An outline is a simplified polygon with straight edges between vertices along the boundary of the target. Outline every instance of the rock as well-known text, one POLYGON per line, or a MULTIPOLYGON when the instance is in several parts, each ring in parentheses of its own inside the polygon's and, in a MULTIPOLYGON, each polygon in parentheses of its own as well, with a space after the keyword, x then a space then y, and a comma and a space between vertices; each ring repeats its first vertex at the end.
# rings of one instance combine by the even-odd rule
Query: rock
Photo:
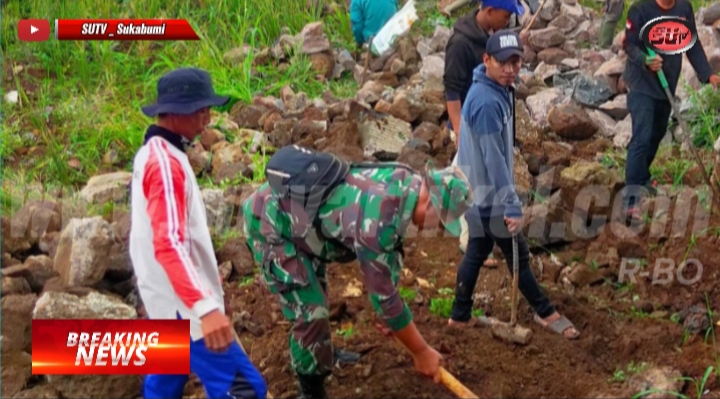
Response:
POLYGON ((405 90, 399 90, 396 94, 390 110, 391 115, 404 121, 411 123, 417 119, 424 110, 424 105, 421 99, 414 92, 405 90))
POLYGON ((409 141, 408 142, 404 148, 407 147, 414 150, 420 151, 427 154, 430 154, 432 149, 431 145, 426 141, 418 138, 414 138, 409 141))
POLYGON ((595 73, 592 75, 596 77, 605 75, 606 76, 617 76, 621 75, 625 68, 626 56, 622 55, 623 56, 616 56, 602 64, 595 72, 595 73))
POLYGON ((2 331, 2 354, 23 351, 32 352, 32 314, 37 298, 36 294, 29 294, 27 295, 8 295, 2 297, 1 306, 3 322, 0 326, 2 331))
MULTIPOLYGON (((216 182, 220 182, 224 179, 235 179, 238 175, 246 177, 252 177, 252 172, 248 166, 251 162, 245 153, 246 146, 241 143, 233 143, 214 151, 212 162, 212 169, 213 177, 216 182)), ((290 136, 290 132, 283 131, 286 135, 290 136)), ((275 127, 277 130, 277 122, 275 127)))
POLYGON ((427 38, 421 38, 418 42, 416 49, 418 53, 420 56, 421 60, 423 60, 428 56, 434 52, 434 51, 431 44, 431 40, 427 38))
POLYGON ((523 48, 524 52, 523 53, 523 62, 527 63, 528 64, 534 64, 537 60, 537 53, 533 49, 532 47, 528 45, 524 45, 523 48))
POLYGON ((238 237, 237 238, 233 237, 225 241, 225 243, 221 246, 217 252, 218 263, 230 262, 234 271, 241 277, 252 275, 254 266, 253 256, 246 244, 245 239, 238 237))
POLYGON ((570 140, 585 140, 591 138, 597 132, 598 127, 583 108, 575 103, 556 105, 552 107, 547 116, 547 121, 552 131, 562 138, 570 140))
POLYGON ((565 236, 566 228, 565 224, 566 213, 562 207, 561 190, 558 190, 543 202, 535 204, 523 210, 523 214, 526 219, 523 230, 528 242, 529 247, 533 248, 566 241, 565 236))
POLYGON ((24 390, 20 392, 13 397, 15 399, 54 399, 60 397, 59 392, 49 384, 40 384, 42 385, 37 385, 29 389, 24 390))
POLYGON ((302 52, 308 55, 325 52, 326 51, 331 50, 331 45, 329 40, 324 31, 322 22, 314 22, 306 25, 302 30, 299 35, 302 41, 302 52))
POLYGON ((438 24, 435 29, 433 36, 430 41, 430 47, 433 52, 444 52, 448 42, 452 34, 452 29, 449 28, 442 25, 438 24))
POLYGON ((559 0, 547 0, 545 4, 537 12, 539 14, 537 19, 541 19, 547 22, 551 21, 558 17, 560 13, 560 6, 561 4, 559 0))
POLYGON ((570 272, 568 278, 572 284, 579 288, 583 288, 592 285, 603 282, 605 277, 596 269, 594 269, 587 265, 583 264, 577 264, 572 267, 570 272))
POLYGON ((559 48, 554 47, 541 50, 537 55, 537 59, 542 62, 553 65, 559 64, 571 55, 559 48))
POLYGON ((380 152, 400 155, 405 145, 412 137, 412 129, 411 124, 392 116, 387 116, 386 118, 376 119, 369 117, 362 121, 358 127, 361 142, 360 144, 366 157, 370 157, 380 152))
MULTIPOLYGON (((360 101, 364 102, 368 104, 374 104, 379 101, 383 92, 385 88, 383 85, 375 81, 367 81, 363 86, 357 93, 356 98, 360 101)), ((403 61, 397 60, 401 63, 403 61)))
POLYGON ((217 129, 207 128, 202 132, 200 141, 204 149, 205 148, 212 148, 213 145, 219 142, 226 140, 225 135, 221 131, 217 129))
POLYGON ((546 82, 551 79, 557 74, 559 73, 559 69, 558 69, 557 65, 553 65, 544 63, 545 62, 540 62, 535 69, 534 74, 542 80, 546 82))
POLYGON ((416 170, 423 170, 423 169, 428 161, 433 160, 431 156, 425 153, 405 145, 402 149, 396 161, 397 162, 403 163, 408 165, 412 168, 416 170))
POLYGON ((579 60, 571 58, 566 58, 561 61, 560 65, 571 69, 577 69, 580 65, 580 64, 579 60))
POLYGON ((223 59, 227 62, 231 64, 237 65, 242 63, 248 55, 252 52, 252 48, 248 45, 244 45, 241 47, 237 47, 232 49, 228 51, 223 55, 223 59))
POLYGON ((590 41, 589 28, 590 30, 591 25, 590 21, 585 20, 577 24, 574 30, 566 34, 566 40, 572 40, 578 43, 586 43, 590 41))
POLYGON ((329 51, 325 51, 325 52, 310 54, 310 60, 312 68, 317 74, 326 78, 330 78, 336 64, 333 53, 329 51))
POLYGON ((444 75, 445 64, 445 60, 438 55, 430 55, 425 58, 422 62, 422 67, 420 71, 421 76, 426 80, 433 78, 437 78, 442 79, 444 75))
POLYGON ((514 168, 515 190, 522 203, 527 203, 529 199, 532 186, 533 179, 526 162, 520 151, 517 147, 514 147, 514 168))
POLYGON ((528 96, 526 100, 526 104, 533 121, 542 127, 547 126, 547 116, 551 108, 562 96, 562 90, 553 87, 552 89, 544 90, 536 94, 528 96))
POLYGON ((28 257, 23 264, 16 265, 2 268, 2 276, 10 278, 23 278, 27 283, 32 292, 39 293, 47 281, 59 275, 53 268, 53 261, 49 256, 41 255, 28 257))
POLYGON ((598 133, 606 137, 614 137, 615 133, 615 129, 617 122, 611 116, 604 112, 597 110, 588 110, 587 112, 590 117, 595 123, 599 127, 598 133))
POLYGON ((72 219, 62 232, 54 260, 54 268, 60 275, 64 284, 71 286, 91 286, 99 282, 104 275, 107 268, 107 261, 108 253, 113 244, 113 231, 109 223, 100 217, 90 217, 92 218, 72 219))
POLYGON ((590 161, 577 161, 561 171, 560 182, 561 189, 564 193, 563 202, 565 208, 583 220, 589 220, 597 216, 603 216, 607 219, 612 214, 613 202, 623 183, 623 179, 616 170, 608 168, 598 162, 590 161))
POLYGON ((33 311, 33 319, 134 319, 138 317, 135 309, 125 304, 120 298, 113 296, 101 294, 94 290, 88 290, 87 294, 83 296, 78 296, 67 292, 51 291, 45 292, 38 298, 33 311))
POLYGON ((376 104, 374 110, 380 113, 387 114, 389 114, 392 106, 392 104, 387 101, 383 99, 380 99, 376 104))
POLYGON ((42 201, 31 201, 26 204, 10 218, 2 216, 1 220, 2 230, 1 234, 2 240, 2 251, 13 254, 21 253, 28 250, 37 243, 41 237, 47 233, 55 232, 60 230, 62 226, 62 210, 59 204, 51 200, 46 200, 42 201))
POLYGON ((595 108, 598 107, 609 100, 615 94, 615 90, 609 85, 605 79, 601 78, 591 78, 584 75, 579 75, 574 81, 574 85, 572 98, 578 103, 584 106, 595 108))
MULTIPOLYGON (((241 128, 256 129, 260 128, 261 126, 259 121, 264 114, 269 111, 267 107, 253 104, 245 104, 241 102, 237 102, 230 111, 231 119, 241 128)), ((207 146, 204 148, 211 148, 211 146, 207 146)))
MULTIPOLYGON (((423 122, 412 133, 413 137, 429 144, 431 150, 438 150, 444 145, 443 140, 442 129, 435 124, 428 122, 423 122)), ((435 155, 432 152, 431 155, 435 155)))
POLYGON ((0 291, 2 296, 11 295, 25 295, 31 293, 31 289, 26 279, 19 277, 2 277, 2 287, 0 291))
POLYGON ((48 383, 61 393, 63 398, 71 399, 78 398, 101 398, 116 399, 136 397, 140 391, 142 386, 142 377, 134 375, 106 375, 102 376, 92 375, 47 375, 48 383))
POLYGON ((616 96, 612 101, 608 101, 600 105, 599 109, 603 112, 607 114, 616 120, 621 120, 626 118, 629 114, 627 107, 627 96, 624 94, 616 96))
POLYGON ((405 74, 406 70, 406 66, 404 62, 400 59, 398 58, 399 59, 394 59, 390 66, 390 71, 394 74, 399 76, 405 74))
POLYGON ((32 356, 25 352, 17 352, 13 353, 3 353, 2 358, 2 398, 14 398, 25 387, 27 382, 32 375, 32 356))
POLYGON ((641 397, 647 399, 663 398, 672 397, 666 392, 680 392, 684 383, 682 374, 678 371, 671 367, 666 366, 664 367, 657 367, 645 370, 630 377, 628 381, 628 386, 635 392, 653 391, 653 392, 641 397))
POLYGON ((613 139, 613 143, 615 147, 623 149, 628 147, 630 141, 632 137, 632 123, 631 116, 629 113, 622 121, 618 122, 615 128, 615 135, 613 139))
POLYGON ((80 197, 88 203, 97 204, 103 204, 109 201, 121 201, 126 200, 129 193, 129 184, 132 178, 132 173, 121 171, 94 176, 88 180, 88 184, 80 191, 80 197))
POLYGON ((560 6, 560 17, 567 17, 577 22, 584 21, 584 14, 583 7, 578 4, 570 4, 563 2, 560 6))
POLYGON ((230 227, 230 220, 232 216, 233 209, 232 205, 227 202, 226 203, 224 190, 220 189, 208 189, 210 188, 201 190, 202 199, 205 205, 207 223, 213 232, 221 232, 226 227, 230 227))
POLYGON ((536 179, 535 190, 541 195, 549 195, 555 191, 560 188, 560 179, 561 173, 565 166, 559 165, 561 166, 551 167, 538 175, 536 179))
POLYGON ((720 2, 714 2, 704 9, 704 11, 698 21, 706 25, 713 25, 716 21, 720 20, 720 2))
POLYGON ((549 27, 553 27, 559 29, 565 34, 567 34, 573 30, 577 25, 579 21, 571 15, 562 14, 549 23, 549 27))
MULTIPOLYGON (((559 29, 555 27, 548 27, 543 29, 532 31, 529 38, 529 43, 535 51, 540 51, 549 48, 562 46, 566 38, 564 33, 559 29)), ((552 1, 554 0, 547 0, 552 1)))

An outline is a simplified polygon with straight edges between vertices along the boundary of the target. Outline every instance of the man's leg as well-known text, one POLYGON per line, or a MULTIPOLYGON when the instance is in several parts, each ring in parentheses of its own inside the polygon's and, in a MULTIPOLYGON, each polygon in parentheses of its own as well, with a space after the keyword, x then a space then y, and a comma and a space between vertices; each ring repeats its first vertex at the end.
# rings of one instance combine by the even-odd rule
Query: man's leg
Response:
POLYGON ((203 383, 208 399, 223 398, 235 399, 240 398, 248 399, 253 398, 265 399, 267 394, 267 387, 263 377, 237 342, 233 342, 230 348, 223 353, 210 352, 203 339, 191 343, 190 353, 191 369, 203 383))
MULTIPOLYGON (((333 366, 333 352, 329 319, 329 308, 327 296, 316 273, 324 267, 318 261, 311 261, 303 256, 297 256, 301 264, 306 268, 307 284, 283 284, 282 290, 276 293, 282 309, 283 314, 293 325, 289 338, 289 342, 292 368, 298 377, 303 397, 308 398, 326 398, 326 393, 324 387, 325 378, 330 374, 333 366)), ((264 268, 266 278, 275 279, 272 275, 264 268)))
POLYGON ((494 244, 492 237, 485 233, 480 217, 473 210, 469 210, 465 215, 467 222, 469 236, 468 241, 467 249, 459 266, 456 279, 456 283, 455 298, 453 304, 450 324, 466 322, 471 319, 471 315, 473 302, 472 298, 480 270, 481 266, 492 251, 494 244))
POLYGON ((608 0, 601 27, 600 33, 601 35, 599 44, 601 48, 609 48, 612 44, 615 34, 615 30, 624 10, 624 0, 608 0))
MULTIPOLYGON (((529 265, 529 248, 522 232, 517 232, 518 266, 519 271, 518 282, 518 289, 535 311, 540 323, 545 327, 559 321, 568 325, 566 328, 562 328, 559 332, 567 338, 572 339, 576 338, 579 333, 570 322, 560 315, 540 287, 529 265)), ((492 232, 495 241, 501 249, 507 261, 507 265, 512 277, 513 271, 513 239, 502 217, 483 219, 486 231, 492 232)))
MULTIPOLYGON (((333 355, 335 363, 339 363, 352 364, 356 363, 360 359, 360 354, 354 352, 348 351, 333 347, 333 355)), ((328 296, 328 292, 326 272, 326 264, 323 263, 317 266, 316 275, 326 297, 328 296)))
POLYGON ((632 213, 632 217, 639 218, 636 207, 645 185, 650 179, 649 165, 653 156, 652 152, 653 146, 655 111, 656 113, 655 100, 648 96, 630 90, 628 94, 628 108, 632 121, 632 136, 628 149, 625 174, 624 205, 625 209, 632 213))
POLYGON ((672 111, 672 107, 669 101, 663 100, 653 100, 654 104, 654 116, 652 130, 652 136, 649 156, 647 160, 648 171, 652 164, 659 148, 660 144, 667 133, 669 123, 670 115, 672 111))
POLYGON ((176 375, 169 375, 159 374, 157 375, 148 375, 143 379, 142 393, 143 399, 178 399, 182 398, 185 385, 187 383, 189 376, 184 374, 176 375))

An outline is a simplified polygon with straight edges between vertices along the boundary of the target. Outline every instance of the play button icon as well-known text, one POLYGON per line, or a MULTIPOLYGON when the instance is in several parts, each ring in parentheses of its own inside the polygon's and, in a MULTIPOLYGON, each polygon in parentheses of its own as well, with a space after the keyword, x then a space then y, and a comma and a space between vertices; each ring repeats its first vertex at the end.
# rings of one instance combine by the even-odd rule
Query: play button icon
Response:
POLYGON ((18 23, 18 39, 22 41, 34 42, 45 41, 49 39, 50 33, 50 25, 48 20, 43 20, 30 19, 26 20, 20 20, 18 23))

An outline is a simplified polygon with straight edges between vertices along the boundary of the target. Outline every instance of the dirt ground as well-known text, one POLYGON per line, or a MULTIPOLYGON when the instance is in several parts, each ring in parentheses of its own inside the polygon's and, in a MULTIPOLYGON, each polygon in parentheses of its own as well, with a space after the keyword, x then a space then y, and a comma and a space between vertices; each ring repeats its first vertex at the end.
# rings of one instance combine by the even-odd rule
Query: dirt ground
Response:
MULTIPOLYGON (((686 339, 683 326, 666 318, 632 317, 621 300, 623 296, 610 284, 591 286, 570 295, 548 280, 549 267, 542 275, 536 267, 532 267, 541 284, 551 287, 548 294, 560 312, 569 318, 582 333, 577 341, 567 341, 559 335, 544 330, 532 320, 532 310, 523 298, 519 307, 519 323, 534 330, 530 344, 524 347, 503 343, 493 338, 485 327, 460 330, 446 327, 446 319, 430 312, 430 300, 440 287, 454 287, 456 266, 461 259, 456 240, 449 238, 419 238, 410 240, 405 266, 408 271, 401 283, 403 287, 417 288, 424 301, 409 301, 418 327, 430 344, 444 354, 447 370, 482 398, 557 397, 611 397, 624 394, 622 384, 609 382, 617 369, 623 369, 631 362, 674 367, 685 376, 698 377, 716 361, 714 349, 699 336, 686 339), (436 285, 428 288, 419 288, 417 276, 436 285)), ((335 369, 328 385, 328 395, 338 398, 452 398, 452 393, 415 372, 411 357, 375 329, 375 316, 364 291, 358 298, 343 298, 342 293, 348 283, 359 276, 357 263, 331 265, 328 270, 334 345, 364 354, 359 364, 335 369), (351 324, 357 332, 346 338, 338 335, 337 331, 351 324)), ((277 398, 294 397, 298 392, 289 366, 288 333, 290 326, 283 318, 272 296, 257 278, 253 284, 239 288, 236 282, 226 286, 234 311, 248 311, 257 327, 252 334, 241 327, 238 332, 253 362, 259 366, 269 385, 270 392, 277 398)), ((498 268, 482 268, 476 292, 481 297, 490 299, 481 305, 487 313, 505 320, 509 320, 509 292, 506 281, 508 275, 505 262, 500 255, 498 268)), ((647 290, 642 307, 650 311, 674 313, 703 298, 672 285, 669 289, 647 290)), ((705 386, 711 391, 706 397, 717 397, 720 385, 713 375, 705 386)), ((720 304, 716 287, 711 296, 715 310, 720 304)), ((539 259, 549 263, 546 254, 535 254, 533 264, 539 259)), ((685 388, 689 393, 695 390, 689 382, 685 388)), ((709 287, 718 286, 715 279, 709 287)))

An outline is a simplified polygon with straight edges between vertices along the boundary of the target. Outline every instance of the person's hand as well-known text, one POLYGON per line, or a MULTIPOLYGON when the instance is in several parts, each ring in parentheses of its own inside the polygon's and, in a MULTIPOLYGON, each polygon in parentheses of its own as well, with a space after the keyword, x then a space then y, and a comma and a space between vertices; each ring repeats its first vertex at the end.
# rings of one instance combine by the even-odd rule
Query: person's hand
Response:
POLYGON ((385 326, 381 323, 376 323, 375 326, 378 331, 386 337, 391 337, 392 335, 392 333, 390 329, 385 326))
POLYGON ((720 88, 720 76, 716 75, 711 75, 709 82, 715 89, 720 88))
POLYGON ((434 349, 428 346, 426 349, 413 356, 416 370, 423 375, 433 378, 435 383, 440 383, 440 367, 443 359, 441 354, 434 349))
POLYGON ((521 32, 519 36, 521 41, 521 44, 524 45, 529 45, 529 43, 530 31, 528 30, 521 32))
POLYGON ((226 351, 234 340, 231 323, 227 316, 222 313, 218 310, 214 310, 201 318, 201 326, 205 342, 205 344, 209 350, 216 352, 222 352, 226 351))
POLYGON ((646 57, 645 62, 647 68, 654 72, 661 70, 663 62, 661 57, 659 55, 655 55, 655 57, 646 57))
POLYGON ((523 221, 522 217, 517 218, 513 218, 505 217, 505 219, 504 219, 509 231, 514 235, 516 233, 522 228, 523 221))

